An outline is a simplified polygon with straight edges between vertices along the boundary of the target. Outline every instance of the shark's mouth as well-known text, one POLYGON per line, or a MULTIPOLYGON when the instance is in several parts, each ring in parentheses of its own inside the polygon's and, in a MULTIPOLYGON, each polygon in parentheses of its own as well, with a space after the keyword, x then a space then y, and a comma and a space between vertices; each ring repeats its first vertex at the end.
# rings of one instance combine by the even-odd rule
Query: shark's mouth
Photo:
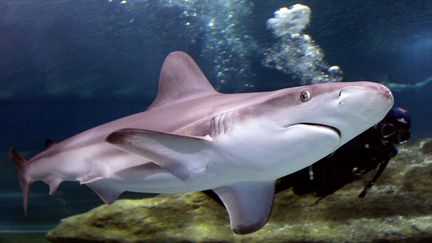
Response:
POLYGON ((323 124, 313 123, 296 123, 299 124, 314 126, 321 127, 332 130, 336 133, 338 134, 339 138, 340 138, 342 134, 341 135, 341 131, 338 128, 331 126, 323 124))

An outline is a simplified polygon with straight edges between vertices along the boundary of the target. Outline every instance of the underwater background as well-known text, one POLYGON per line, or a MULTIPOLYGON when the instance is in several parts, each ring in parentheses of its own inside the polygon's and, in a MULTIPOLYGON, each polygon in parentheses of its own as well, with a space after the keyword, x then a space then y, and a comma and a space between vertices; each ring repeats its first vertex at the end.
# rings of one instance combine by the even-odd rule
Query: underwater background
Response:
POLYGON ((181 0, 52 0, 12 1, 0 0, 0 232, 44 232, 55 226, 62 218, 86 211, 103 203, 89 189, 76 183, 63 183, 54 197, 48 196, 48 187, 40 181, 32 186, 28 216, 24 218, 21 193, 12 163, 8 157, 8 149, 13 145, 28 158, 43 148, 45 139, 60 141, 79 132, 108 121, 144 110, 156 95, 160 67, 166 55, 175 50, 185 51, 193 57, 213 84, 220 91, 229 93, 270 90, 325 81, 342 80, 346 81, 367 80, 388 84, 395 97, 395 105, 409 109, 413 121, 411 142, 432 136, 432 84, 428 84, 432 77, 432 2, 425 0, 337 1, 225 0, 203 1, 181 0), (293 22, 293 31, 308 35, 312 39, 287 39, 268 23, 277 9, 303 3, 311 8, 311 16, 297 16, 307 22, 293 22), (332 73, 329 67, 338 66, 340 71, 332 73))

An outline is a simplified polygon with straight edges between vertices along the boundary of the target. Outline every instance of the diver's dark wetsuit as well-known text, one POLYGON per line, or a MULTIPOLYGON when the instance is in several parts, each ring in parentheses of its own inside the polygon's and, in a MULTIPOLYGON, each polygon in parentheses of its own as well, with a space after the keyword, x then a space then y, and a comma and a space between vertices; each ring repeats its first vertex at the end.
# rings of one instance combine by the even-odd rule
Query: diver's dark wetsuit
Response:
POLYGON ((289 176, 281 178, 276 187, 277 192, 292 186, 295 193, 300 195, 313 192, 316 196, 321 197, 329 195, 341 188, 346 184, 350 183, 357 179, 363 174, 374 169, 380 164, 387 164, 388 161, 398 153, 395 147, 392 143, 383 144, 380 137, 376 132, 374 128, 371 128, 348 143, 339 148, 336 152, 322 159, 311 166, 301 170, 289 176))
MULTIPOLYGON (((407 111, 401 108, 393 108, 382 121, 364 132, 347 143, 331 154, 310 166, 299 171, 281 178, 276 182, 276 193, 292 187, 295 194, 301 195, 309 193, 313 193, 321 199, 333 193, 341 188, 345 185, 352 182, 371 170, 378 168, 376 174, 369 182, 359 196, 364 197, 367 191, 375 182, 384 170, 391 158, 397 155, 396 145, 407 141, 410 137, 410 132, 411 120, 407 111)), ((206 194, 221 203, 217 195, 212 191, 206 191, 206 194)))

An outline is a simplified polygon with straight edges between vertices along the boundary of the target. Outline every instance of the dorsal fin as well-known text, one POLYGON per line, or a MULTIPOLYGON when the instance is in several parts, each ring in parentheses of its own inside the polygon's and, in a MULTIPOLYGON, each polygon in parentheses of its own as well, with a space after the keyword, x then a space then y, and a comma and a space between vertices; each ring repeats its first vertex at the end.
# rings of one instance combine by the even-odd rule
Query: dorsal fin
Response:
POLYGON ((173 102, 187 99, 194 98, 216 94, 218 93, 213 87, 193 59, 187 54, 183 52, 177 51, 169 54, 166 58, 162 66, 160 75, 158 92, 157 96, 152 104, 148 109, 148 110, 157 108, 173 102))

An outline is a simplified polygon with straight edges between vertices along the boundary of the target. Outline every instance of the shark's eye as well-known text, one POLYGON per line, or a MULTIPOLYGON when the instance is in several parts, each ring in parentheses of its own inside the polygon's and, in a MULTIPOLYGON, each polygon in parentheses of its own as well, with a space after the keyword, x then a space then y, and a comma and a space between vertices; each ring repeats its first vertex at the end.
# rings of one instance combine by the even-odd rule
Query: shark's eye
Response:
POLYGON ((302 91, 300 94, 300 100, 304 102, 308 101, 310 98, 310 92, 308 91, 302 91))

